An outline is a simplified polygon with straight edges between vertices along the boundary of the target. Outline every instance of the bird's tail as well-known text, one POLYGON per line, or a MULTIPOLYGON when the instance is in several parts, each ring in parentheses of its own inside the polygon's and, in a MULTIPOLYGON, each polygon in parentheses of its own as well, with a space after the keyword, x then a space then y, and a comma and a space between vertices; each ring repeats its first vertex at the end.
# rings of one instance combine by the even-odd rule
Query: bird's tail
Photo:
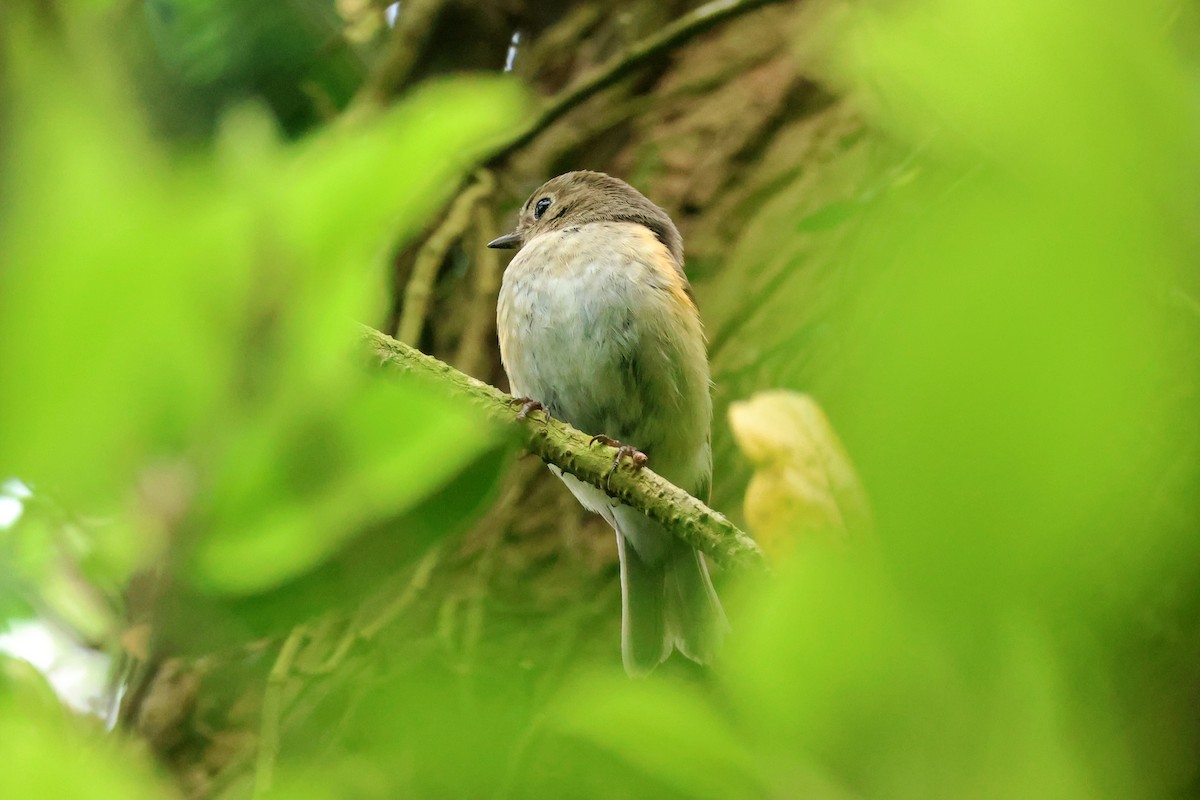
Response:
POLYGON ((625 669, 632 675, 644 675, 669 656, 673 648, 677 648, 687 657, 701 664, 710 663, 719 647, 728 626, 723 609, 714 589, 702 554, 692 548, 640 513, 626 507, 614 509, 621 566, 622 601, 622 646, 625 669))

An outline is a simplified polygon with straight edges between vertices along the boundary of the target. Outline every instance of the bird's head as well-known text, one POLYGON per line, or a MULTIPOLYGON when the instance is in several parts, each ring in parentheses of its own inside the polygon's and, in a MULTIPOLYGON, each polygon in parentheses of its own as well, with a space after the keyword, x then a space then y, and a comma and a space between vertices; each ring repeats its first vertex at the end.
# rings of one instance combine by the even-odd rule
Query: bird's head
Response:
POLYGON ((558 176, 545 183, 530 196, 521 208, 515 230, 490 242, 489 247, 501 249, 517 249, 540 235, 594 222, 630 222, 643 225, 653 232, 681 266, 683 261, 682 238, 667 213, 627 183, 603 173, 590 171, 575 171, 558 176))

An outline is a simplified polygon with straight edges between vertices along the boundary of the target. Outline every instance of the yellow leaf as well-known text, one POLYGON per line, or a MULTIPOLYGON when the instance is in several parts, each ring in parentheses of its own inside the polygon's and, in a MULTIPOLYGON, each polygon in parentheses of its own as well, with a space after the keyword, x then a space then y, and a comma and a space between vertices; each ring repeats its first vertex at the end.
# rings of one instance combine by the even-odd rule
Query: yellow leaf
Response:
POLYGON ((777 560, 789 554, 797 541, 815 535, 843 539, 870 526, 870 513, 863 488, 842 444, 819 405, 808 395, 784 390, 757 393, 748 400, 732 403, 727 415, 737 444, 756 470, 745 495, 744 512, 749 526, 770 557, 777 560))

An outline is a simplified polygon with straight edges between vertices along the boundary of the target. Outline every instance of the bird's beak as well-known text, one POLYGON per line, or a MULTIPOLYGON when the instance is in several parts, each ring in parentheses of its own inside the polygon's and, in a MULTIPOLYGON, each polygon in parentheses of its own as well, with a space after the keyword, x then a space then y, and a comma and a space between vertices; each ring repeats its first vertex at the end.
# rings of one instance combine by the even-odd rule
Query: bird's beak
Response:
POLYGON ((506 234, 495 239, 487 244, 487 248, 500 249, 515 249, 519 247, 521 243, 521 238, 520 234, 515 232, 506 234))

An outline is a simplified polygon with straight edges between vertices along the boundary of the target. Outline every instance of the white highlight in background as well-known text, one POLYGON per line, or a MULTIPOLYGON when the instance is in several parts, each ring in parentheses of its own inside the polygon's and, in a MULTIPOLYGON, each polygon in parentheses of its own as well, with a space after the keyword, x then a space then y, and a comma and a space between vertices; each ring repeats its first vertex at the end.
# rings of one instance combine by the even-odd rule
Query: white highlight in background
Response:
POLYGON ((32 490, 17 478, 10 478, 0 485, 0 531, 12 527, 20 518, 24 510, 24 500, 32 496, 32 490))
POLYGON ((516 58, 521 37, 520 31, 514 31, 507 51, 505 64, 503 70, 506 73, 511 72, 516 58))
POLYGON ((12 623, 7 631, 0 634, 0 653, 25 661, 42 674, 63 702, 78 711, 107 717, 106 698, 110 658, 106 654, 80 646, 67 635, 44 621, 20 621, 12 623))

